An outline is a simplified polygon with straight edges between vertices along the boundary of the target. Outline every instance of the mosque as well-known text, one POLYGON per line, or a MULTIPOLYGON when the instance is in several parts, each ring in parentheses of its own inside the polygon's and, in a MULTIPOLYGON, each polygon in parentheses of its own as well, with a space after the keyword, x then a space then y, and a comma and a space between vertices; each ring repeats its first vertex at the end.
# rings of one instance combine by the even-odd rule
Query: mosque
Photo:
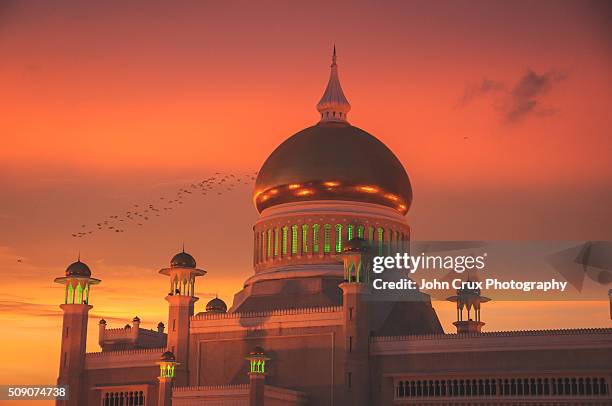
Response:
POLYGON ((334 49, 329 82, 317 107, 321 121, 289 137, 268 157, 257 176, 253 198, 260 216, 253 227, 253 275, 246 280, 229 307, 217 297, 201 308, 197 303, 195 283, 207 273, 188 252, 178 252, 159 273, 169 283, 165 298, 168 303, 167 326, 160 322, 156 330, 142 329, 138 317, 123 328, 108 328, 105 320, 99 320, 99 352, 86 353, 88 311, 92 308, 90 290, 101 281, 93 277, 90 268, 80 260, 70 265, 55 282, 65 285, 61 350, 58 385, 69 385, 69 400, 57 400, 58 405, 145 405, 149 406, 226 405, 274 406, 287 405, 612 405, 612 328, 484 332, 480 312, 487 299, 477 290, 464 289, 448 299, 457 303, 456 333, 445 333, 428 295, 417 291, 413 300, 381 301, 371 299, 369 257, 408 250, 411 228, 406 216, 413 198, 409 177, 397 157, 379 139, 347 122, 350 105, 341 88, 334 49))

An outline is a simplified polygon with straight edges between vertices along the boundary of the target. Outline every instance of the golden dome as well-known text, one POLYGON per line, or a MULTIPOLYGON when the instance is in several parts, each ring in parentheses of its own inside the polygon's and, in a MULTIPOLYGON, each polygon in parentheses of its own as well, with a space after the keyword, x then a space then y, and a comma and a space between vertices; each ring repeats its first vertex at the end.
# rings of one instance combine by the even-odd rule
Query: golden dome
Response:
POLYGON ((364 131, 347 123, 329 122, 320 122, 293 135, 276 148, 266 160, 258 174, 254 191, 254 202, 259 212, 269 207, 284 203, 318 200, 341 200, 374 203, 393 208, 402 214, 406 214, 412 201, 412 190, 408 176, 402 164, 388 147, 375 137, 364 131))

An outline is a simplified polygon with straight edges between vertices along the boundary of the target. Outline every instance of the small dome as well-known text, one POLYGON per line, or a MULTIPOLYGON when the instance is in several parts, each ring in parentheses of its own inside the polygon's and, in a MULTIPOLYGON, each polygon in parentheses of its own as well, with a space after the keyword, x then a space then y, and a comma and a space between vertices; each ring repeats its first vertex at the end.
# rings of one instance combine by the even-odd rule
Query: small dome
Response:
POLYGON ((132 321, 134 322, 138 322, 139 324, 140 320, 138 316, 137 316, 135 317, 134 317, 132 321))
POLYGON ((251 351, 250 355, 264 355, 264 350, 261 346, 257 346, 251 351))
POLYGON ((159 322, 157 326, 159 328, 164 328, 165 326, 163 322, 159 322))
POLYGON ((168 362, 173 362, 175 361, 175 357, 173 353, 171 351, 167 351, 163 353, 161 357, 161 361, 168 362))
POLYGON ((362 238, 358 237, 354 237, 345 244, 343 248, 343 252, 360 252, 365 253, 370 251, 371 247, 369 242, 362 238))
POLYGON ((105 319, 101 319, 99 322, 100 325, 105 325, 107 324, 105 319))
POLYGON ((196 262, 194 258, 189 254, 183 251, 177 254, 172 258, 170 263, 172 268, 176 267, 191 268, 196 268, 196 262))
POLYGON ((91 277, 91 271, 89 267, 84 263, 79 260, 68 266, 65 273, 67 277, 73 276, 74 277, 91 277))
POLYGON ((206 308, 206 312, 215 313, 226 313, 227 311, 227 307, 226 303, 222 300, 218 298, 214 298, 207 303, 206 308))

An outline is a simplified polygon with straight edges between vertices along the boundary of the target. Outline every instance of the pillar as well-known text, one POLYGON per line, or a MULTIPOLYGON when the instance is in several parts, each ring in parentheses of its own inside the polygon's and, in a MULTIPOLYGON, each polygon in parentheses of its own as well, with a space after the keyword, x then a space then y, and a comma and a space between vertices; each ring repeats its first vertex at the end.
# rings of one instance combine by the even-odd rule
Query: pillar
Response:
POLYGON ((265 396, 265 378, 267 374, 266 369, 267 368, 266 364, 269 360, 269 358, 265 356, 264 350, 260 347, 255 347, 246 359, 249 361, 249 370, 248 374, 249 378, 249 406, 264 406, 265 396))

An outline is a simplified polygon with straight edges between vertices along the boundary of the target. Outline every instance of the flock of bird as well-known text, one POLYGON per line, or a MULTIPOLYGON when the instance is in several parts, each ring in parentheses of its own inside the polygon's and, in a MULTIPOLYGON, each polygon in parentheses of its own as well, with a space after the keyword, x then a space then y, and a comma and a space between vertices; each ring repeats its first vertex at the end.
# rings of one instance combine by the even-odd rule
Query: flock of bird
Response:
POLYGON ((83 238, 101 232, 123 233, 131 227, 139 227, 151 220, 178 208, 184 203, 185 199, 193 195, 212 196, 218 196, 244 185, 251 185, 256 178, 257 172, 239 175, 235 174, 224 174, 217 172, 212 176, 204 179, 200 182, 193 183, 186 187, 181 187, 173 196, 159 196, 156 201, 143 204, 134 204, 132 208, 120 214, 114 214, 92 224, 82 224, 80 230, 71 233, 73 238, 83 238))

